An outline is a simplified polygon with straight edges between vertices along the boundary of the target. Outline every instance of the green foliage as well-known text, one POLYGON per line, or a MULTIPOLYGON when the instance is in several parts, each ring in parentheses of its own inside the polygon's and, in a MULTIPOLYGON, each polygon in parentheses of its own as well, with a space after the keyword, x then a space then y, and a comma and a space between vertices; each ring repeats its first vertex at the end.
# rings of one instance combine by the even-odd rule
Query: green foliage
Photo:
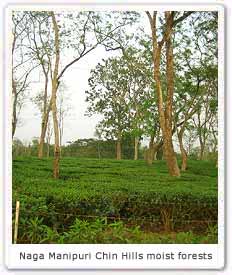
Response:
MULTIPOLYGON (((116 141, 108 139, 109 140, 96 139, 90 138, 88 139, 79 139, 61 147, 62 155, 63 157, 94 158, 111 158, 116 159, 116 141)), ((13 157, 27 157, 32 156, 34 157, 38 155, 38 140, 33 138, 32 142, 27 145, 22 143, 19 139, 14 139, 13 144, 13 157)), ((122 138, 121 144, 122 146, 122 159, 134 159, 134 139, 131 133, 125 133, 122 138)), ((49 148, 50 156, 54 155, 54 145, 50 145, 49 148)), ((139 145, 139 158, 142 159, 143 157, 143 153, 139 145)), ((44 145, 44 155, 47 156, 47 142, 44 145)))
MULTIPOLYGON (((94 139, 90 138, 92 139, 79 139, 73 142, 70 142, 67 146, 63 146, 62 149, 62 156, 75 157, 99 158, 111 158, 115 159, 116 157, 116 144, 115 140, 113 140, 107 139, 109 140, 94 139)), ((133 137, 129 133, 125 133, 122 138, 122 158, 125 159, 133 159, 134 155, 134 141, 133 137)), ((142 158, 142 154, 140 154, 140 158, 142 158)))
MULTIPOLYGON (((164 161, 157 161, 150 167, 146 166, 143 161, 124 160, 120 161, 105 159, 87 159, 67 158, 61 159, 61 175, 59 180, 54 180, 52 176, 52 159, 18 158, 13 161, 13 206, 18 199, 21 203, 20 212, 19 236, 26 238, 25 228, 30 227, 30 237, 33 242, 37 234, 41 235, 40 241, 51 239, 52 232, 44 229, 43 224, 58 233, 67 232, 68 227, 73 238, 78 230, 84 231, 84 226, 89 227, 88 223, 75 222, 76 218, 91 220, 99 218, 101 222, 93 231, 92 241, 101 230, 101 224, 105 218, 113 220, 121 220, 127 224, 138 225, 145 229, 163 230, 161 211, 165 210, 171 212, 170 221, 174 230, 185 230, 190 228, 195 231, 199 229, 205 232, 208 224, 213 225, 217 223, 217 170, 213 162, 201 161, 190 161, 188 170, 179 178, 173 178, 169 176, 164 161), (200 220, 198 224, 191 222, 200 220), (45 230, 47 234, 41 234, 45 230)), ((120 236, 121 223, 109 227, 115 234, 120 236)), ((59 242, 66 241, 65 235, 59 242)), ((91 238, 84 235, 80 238, 91 238)))
POLYGON ((103 243, 107 244, 116 243, 129 244, 134 243, 147 243, 170 244, 179 243, 177 244, 204 243, 217 243, 217 236, 209 233, 205 236, 195 234, 191 231, 187 232, 171 233, 150 233, 142 231, 138 226, 127 227, 122 221, 117 221, 109 223, 108 224, 106 219, 97 219, 90 222, 85 220, 75 219, 74 223, 64 232, 58 234, 56 230, 54 230, 47 226, 41 224, 41 220, 36 219, 28 221, 27 232, 19 241, 21 243, 41 243, 75 244, 83 243, 88 244, 103 243))
POLYGON ((43 218, 42 218, 34 217, 36 218, 31 218, 27 224, 26 223, 28 239, 32 242, 30 243, 41 242, 44 233, 45 225, 43 225, 43 218))
POLYGON ((104 136, 108 138, 115 139, 120 138, 125 132, 129 132, 133 137, 140 137, 148 129, 143 129, 148 119, 148 124, 152 122, 152 130, 154 127, 154 114, 153 110, 155 109, 154 98, 154 83, 152 75, 151 64, 148 64, 144 57, 144 49, 139 51, 133 47, 123 48, 123 55, 119 57, 109 58, 107 60, 103 60, 91 71, 91 75, 88 81, 89 83, 89 88, 86 92, 86 100, 88 103, 87 115, 92 115, 98 113, 103 115, 103 118, 97 126, 97 130, 104 136))
POLYGON ((209 243, 215 243, 215 239, 216 241, 218 237, 218 226, 216 225, 209 225, 207 232, 206 242, 207 241, 209 243))

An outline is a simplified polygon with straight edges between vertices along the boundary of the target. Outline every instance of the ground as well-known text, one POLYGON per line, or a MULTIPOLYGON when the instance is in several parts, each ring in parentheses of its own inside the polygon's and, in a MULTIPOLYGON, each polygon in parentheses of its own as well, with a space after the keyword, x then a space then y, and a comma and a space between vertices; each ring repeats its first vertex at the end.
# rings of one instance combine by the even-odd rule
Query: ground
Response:
POLYGON ((20 200, 20 215, 18 243, 167 243, 217 243, 217 170, 214 163, 209 161, 190 161, 188 170, 182 173, 180 178, 169 177, 164 161, 157 161, 151 166, 147 166, 143 160, 123 160, 119 161, 110 159, 62 158, 60 165, 60 180, 52 179, 52 158, 39 159, 31 157, 21 157, 13 160, 13 217, 15 211, 14 207, 16 200, 20 200))

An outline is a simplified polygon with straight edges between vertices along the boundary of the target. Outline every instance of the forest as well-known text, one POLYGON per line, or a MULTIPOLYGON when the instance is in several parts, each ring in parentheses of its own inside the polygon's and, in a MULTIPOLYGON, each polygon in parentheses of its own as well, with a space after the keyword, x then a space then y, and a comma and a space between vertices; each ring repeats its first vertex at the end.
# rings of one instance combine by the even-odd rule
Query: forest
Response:
POLYGON ((11 57, 12 139, 12 203, 12 232, 17 231, 15 243, 209 243, 217 243, 218 196, 217 192, 218 156, 218 13, 214 11, 50 11, 32 11, 12 11, 11 57), (83 113, 78 113, 78 119, 71 119, 82 107, 83 113), (85 74, 77 69, 85 64, 85 74), (20 202, 20 208, 16 210, 16 201, 20 202), (90 128, 90 121, 94 127, 90 128))

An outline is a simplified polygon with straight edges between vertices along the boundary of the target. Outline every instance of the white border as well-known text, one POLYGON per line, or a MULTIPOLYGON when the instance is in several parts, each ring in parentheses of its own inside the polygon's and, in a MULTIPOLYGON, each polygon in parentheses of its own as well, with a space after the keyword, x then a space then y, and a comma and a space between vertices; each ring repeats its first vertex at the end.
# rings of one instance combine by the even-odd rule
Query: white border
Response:
POLYGON ((223 5, 211 4, 183 5, 173 4, 126 4, 120 3, 110 4, 85 2, 81 2, 76 5, 69 5, 57 4, 56 6, 49 4, 10 5, 6 8, 5 21, 6 32, 5 39, 5 47, 6 51, 5 60, 5 78, 6 83, 4 89, 4 111, 5 115, 4 120, 5 131, 4 136, 4 143, 9 145, 4 149, 4 171, 5 193, 8 193, 5 197, 5 237, 5 261, 9 269, 72 269, 76 268, 93 269, 135 269, 152 269, 156 268, 161 269, 222 269, 224 266, 224 177, 224 20, 224 9, 223 5), (163 11, 166 10, 188 10, 201 11, 205 10, 209 11, 218 10, 218 48, 218 70, 219 87, 218 101, 218 140, 219 144, 218 171, 218 223, 219 227, 218 236, 218 245, 194 245, 190 244, 182 245, 118 245, 54 245, 12 245, 12 228, 11 224, 12 216, 12 190, 11 186, 12 178, 12 159, 11 148, 12 144, 11 131, 11 102, 11 98, 7 96, 11 86, 10 70, 11 58, 9 43, 10 33, 9 15, 12 10, 53 10, 57 11, 72 10, 134 10, 138 11, 153 10, 163 11), (20 262, 18 259, 19 251, 24 251, 42 253, 46 251, 69 252, 99 251, 104 249, 106 251, 118 251, 123 250, 127 251, 150 252, 175 251, 191 252, 208 251, 212 252, 214 256, 214 261, 204 262, 197 261, 153 262, 148 263, 144 262, 134 261, 117 262, 113 261, 98 262, 93 260, 84 262, 57 262, 50 262, 46 261, 40 262, 20 262))

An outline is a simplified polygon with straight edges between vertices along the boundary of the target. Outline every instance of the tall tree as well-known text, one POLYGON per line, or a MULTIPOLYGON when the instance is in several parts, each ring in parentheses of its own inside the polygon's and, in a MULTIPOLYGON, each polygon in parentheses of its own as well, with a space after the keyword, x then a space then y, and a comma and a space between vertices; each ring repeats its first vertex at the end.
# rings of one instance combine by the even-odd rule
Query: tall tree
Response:
POLYGON ((129 107, 127 102, 129 93, 125 86, 127 83, 127 76, 125 68, 122 66, 122 61, 117 58, 112 58, 105 60, 103 64, 98 64, 95 69, 91 71, 91 76, 89 79, 89 85, 90 89, 86 93, 86 100, 89 104, 87 114, 90 115, 97 113, 102 115, 103 118, 98 125, 98 131, 103 135, 108 138, 112 138, 116 140, 116 159, 120 160, 122 157, 122 147, 121 149, 123 135, 127 130, 129 126, 129 107))
POLYGON ((27 34, 28 38, 28 48, 34 58, 36 58, 41 67, 44 78, 44 87, 42 96, 40 94, 42 106, 41 111, 41 130, 38 148, 38 157, 42 159, 43 155, 44 141, 45 139, 49 115, 51 108, 51 103, 49 99, 49 93, 48 95, 50 73, 52 65, 52 61, 51 61, 54 50, 53 49, 53 42, 50 37, 52 31, 51 26, 49 23, 50 16, 48 12, 28 12, 26 14, 30 25, 30 29, 27 34))
POLYGON ((158 39, 157 16, 157 11, 153 11, 153 16, 148 10, 146 13, 149 19, 152 35, 153 51, 154 78, 156 85, 156 90, 158 102, 159 120, 162 132, 163 142, 163 150, 169 173, 172 176, 180 176, 180 173, 175 154, 173 146, 172 136, 173 118, 173 107, 174 85, 174 66, 173 45, 172 40, 175 26, 189 16, 193 12, 185 12, 177 18, 175 19, 176 12, 172 11, 166 11, 164 14, 165 19, 163 25, 163 31, 160 42, 158 39), (165 62, 166 64, 166 91, 165 95, 162 88, 160 68, 162 51, 164 44, 166 50, 165 54, 166 58, 165 62))
MULTIPOLYGON (((140 47, 139 49, 129 47, 123 50, 123 54, 121 58, 123 61, 123 67, 125 71, 126 76, 125 81, 125 87, 128 91, 128 97, 130 128, 129 130, 134 138, 134 160, 138 159, 139 140, 144 134, 146 130, 144 126, 146 120, 148 120, 150 115, 149 111, 150 107, 154 104, 154 100, 153 95, 151 92, 153 90, 154 86, 150 69, 150 67, 144 55, 144 49, 140 47)), ((119 74, 119 79, 121 78, 119 74)))
POLYGON ((54 67, 52 70, 52 86, 51 103, 51 107, 53 120, 54 138, 54 157, 53 170, 53 174, 54 178, 59 178, 59 172, 60 150, 60 143, 59 128, 57 116, 57 92, 59 84, 58 78, 59 74, 60 56, 60 42, 59 29, 55 15, 53 11, 50 12, 52 18, 52 22, 54 31, 54 35, 55 55, 55 60, 54 67))
POLYGON ((129 133, 134 139, 134 160, 138 159, 138 151, 140 138, 144 132, 143 126, 147 113, 147 106, 150 99, 149 96, 149 88, 151 91, 151 86, 148 69, 144 64, 143 59, 139 52, 135 49, 130 47, 123 50, 123 55, 115 58, 111 58, 103 61, 103 64, 98 64, 89 80, 89 85, 90 89, 87 92, 87 100, 90 104, 89 109, 89 114, 97 113, 102 114, 104 118, 100 124, 101 131, 106 132, 110 131, 111 137, 117 139, 117 159, 121 159, 121 145, 123 134, 129 133))

